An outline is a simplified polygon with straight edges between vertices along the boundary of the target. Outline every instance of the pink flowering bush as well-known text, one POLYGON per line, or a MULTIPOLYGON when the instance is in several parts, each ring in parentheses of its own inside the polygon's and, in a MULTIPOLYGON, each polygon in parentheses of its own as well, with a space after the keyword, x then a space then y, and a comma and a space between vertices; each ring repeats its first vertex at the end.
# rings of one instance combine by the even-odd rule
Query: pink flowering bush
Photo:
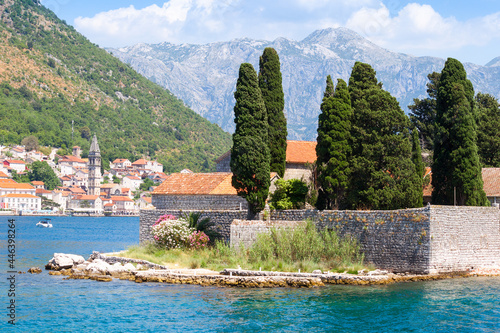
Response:
POLYGON ((194 229, 189 227, 188 223, 186 221, 178 220, 175 216, 171 215, 164 215, 159 218, 151 228, 151 232, 155 241, 159 246, 164 247, 168 249, 180 248, 190 246, 189 236, 193 233, 194 229))
POLYGON ((202 231, 195 231, 189 236, 188 240, 189 242, 189 246, 194 249, 199 249, 207 247, 208 244, 210 240, 208 236, 202 231))

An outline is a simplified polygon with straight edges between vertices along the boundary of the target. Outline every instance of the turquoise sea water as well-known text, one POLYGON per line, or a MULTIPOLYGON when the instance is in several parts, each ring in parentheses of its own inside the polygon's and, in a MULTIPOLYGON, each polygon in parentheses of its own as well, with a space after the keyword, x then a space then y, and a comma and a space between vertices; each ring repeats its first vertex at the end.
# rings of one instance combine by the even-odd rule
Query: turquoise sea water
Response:
MULTIPOLYGON (((137 284, 133 282, 116 280, 106 283, 84 280, 64 280, 59 276, 49 276, 46 270, 40 275, 22 274, 16 275, 16 326, 8 324, 8 305, 7 226, 8 217, 0 217, 2 225, 0 232, 0 292, 1 296, 0 331, 5 332, 205 332, 251 332, 255 331, 310 332, 500 332, 500 278, 475 278, 364 287, 338 286, 310 289, 240 289, 149 283, 137 284)), ((138 243, 139 218, 117 218, 53 217, 54 229, 35 228, 38 217, 11 217, 16 219, 16 270, 24 271, 33 266, 43 267, 55 252, 80 254, 87 258, 93 250, 104 252, 117 251, 138 243)))

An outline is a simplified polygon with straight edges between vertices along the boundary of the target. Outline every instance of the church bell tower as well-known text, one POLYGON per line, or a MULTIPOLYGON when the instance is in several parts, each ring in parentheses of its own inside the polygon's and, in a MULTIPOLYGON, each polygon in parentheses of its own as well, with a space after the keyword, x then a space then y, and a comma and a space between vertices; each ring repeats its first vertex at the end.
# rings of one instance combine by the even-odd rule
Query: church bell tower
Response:
POLYGON ((100 187, 102 179, 101 168, 101 156, 99 146, 97 140, 95 133, 90 147, 88 158, 88 168, 89 172, 88 179, 88 195, 95 195, 100 196, 100 187))

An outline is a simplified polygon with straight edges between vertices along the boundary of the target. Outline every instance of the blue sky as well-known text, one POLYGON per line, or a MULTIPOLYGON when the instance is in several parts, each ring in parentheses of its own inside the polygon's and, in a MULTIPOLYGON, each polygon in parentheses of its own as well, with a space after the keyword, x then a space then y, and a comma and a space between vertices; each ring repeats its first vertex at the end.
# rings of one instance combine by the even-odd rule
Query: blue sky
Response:
POLYGON ((500 55, 500 0, 436 0, 432 1, 378 0, 177 0, 162 1, 142 0, 137 1, 123 0, 42 0, 42 4, 49 8, 93 42, 103 47, 118 47, 136 44, 140 42, 153 43, 161 42, 202 44, 246 37, 269 40, 281 37, 296 40, 301 40, 317 29, 343 26, 351 29, 375 43, 390 50, 420 56, 454 57, 463 62, 471 62, 482 65, 500 55))

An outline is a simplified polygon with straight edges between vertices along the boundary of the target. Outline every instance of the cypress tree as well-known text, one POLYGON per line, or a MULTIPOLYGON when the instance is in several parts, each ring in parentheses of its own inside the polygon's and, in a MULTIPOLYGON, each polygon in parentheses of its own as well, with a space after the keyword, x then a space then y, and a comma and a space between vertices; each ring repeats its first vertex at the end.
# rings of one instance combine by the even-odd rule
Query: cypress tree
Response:
POLYGON ((318 187, 318 200, 316 205, 319 210, 337 208, 342 204, 343 196, 348 184, 348 179, 350 171, 348 160, 351 150, 349 145, 350 137, 352 111, 350 96, 346 82, 339 78, 334 92, 332 78, 328 74, 326 83, 327 82, 318 122, 318 133, 316 150, 317 158, 316 164, 318 187))
POLYGON ((413 207, 417 207, 420 203, 419 199, 422 195, 422 188, 412 160, 412 147, 409 130, 410 123, 408 118, 401 109, 397 100, 386 91, 382 90, 382 84, 377 82, 374 71, 370 65, 356 62, 353 68, 349 83, 349 89, 353 111, 351 138, 352 153, 349 163, 352 172, 347 194, 347 207, 353 209, 361 208, 372 209, 395 209, 413 207))
POLYGON ((436 204, 450 204, 480 206, 489 205, 484 191, 477 146, 477 134, 476 115, 474 111, 474 92, 472 84, 466 77, 466 73, 462 64, 456 59, 448 58, 442 71, 437 89, 436 108, 436 130, 434 146, 432 183, 433 187, 432 202, 436 204))
MULTIPOLYGON (((425 171, 424 165, 422 159, 419 135, 418 131, 415 127, 412 132, 412 160, 415 167, 415 172, 417 176, 416 179, 417 183, 416 186, 420 186, 423 191, 423 178, 425 171)), ((423 204, 423 193, 417 199, 416 207, 421 207, 423 204)))
POLYGON ((230 166, 233 173, 232 180, 232 185, 237 189, 238 195, 246 199, 249 205, 249 211, 248 218, 251 219, 264 208, 268 195, 270 183, 270 175, 268 139, 268 126, 266 110, 258 84, 257 74, 252 65, 244 62, 240 67, 236 88, 234 95, 236 101, 234 109, 236 127, 233 137, 233 146, 231 150, 231 159, 230 166))
POLYGON ((419 135, 423 143, 423 147, 429 150, 433 150, 433 145, 435 130, 434 126, 436 115, 436 104, 437 86, 440 77, 440 73, 434 72, 427 76, 429 80, 427 84, 427 92, 429 97, 424 99, 414 99, 414 104, 407 107, 412 111, 409 113, 410 119, 414 126, 418 128, 419 135))
POLYGON ((270 172, 277 172, 280 177, 284 176, 286 161, 287 133, 287 124, 284 112, 284 95, 282 85, 282 77, 280 69, 280 63, 278 54, 274 49, 267 47, 264 51, 259 61, 259 85, 266 108, 268 119, 268 123, 270 159, 270 172))
POLYGON ((482 165, 490 167, 500 167, 500 106, 496 98, 488 94, 477 93, 476 98, 476 104, 478 108, 478 139, 477 143, 479 156, 482 165))

